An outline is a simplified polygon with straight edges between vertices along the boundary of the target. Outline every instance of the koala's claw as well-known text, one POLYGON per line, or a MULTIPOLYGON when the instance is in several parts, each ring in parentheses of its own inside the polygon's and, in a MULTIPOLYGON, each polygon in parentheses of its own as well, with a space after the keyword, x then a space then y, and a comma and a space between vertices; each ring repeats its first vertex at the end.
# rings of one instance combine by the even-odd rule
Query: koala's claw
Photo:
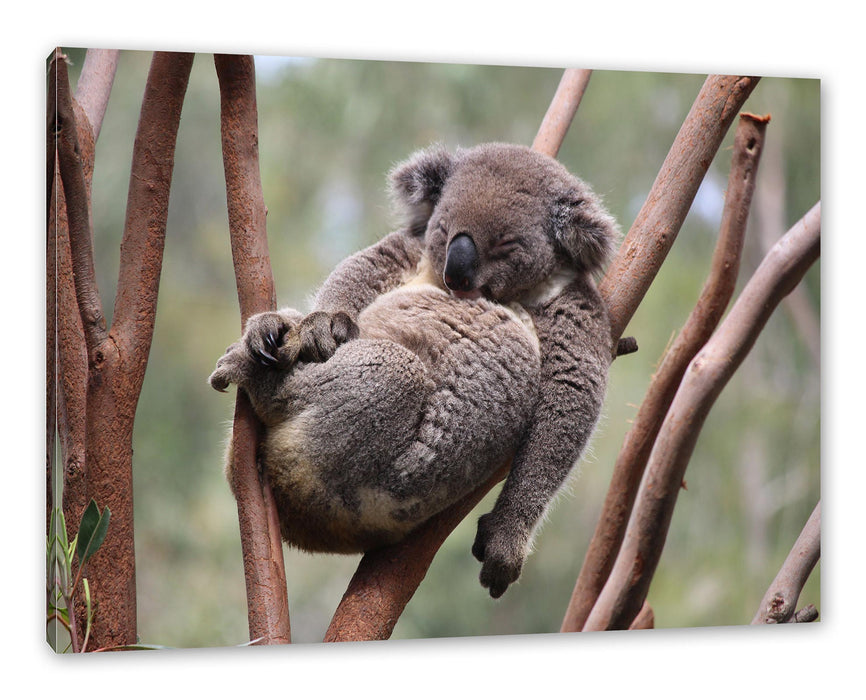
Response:
POLYGON ((525 557, 526 546, 521 537, 508 535, 502 528, 498 528, 491 522, 493 514, 486 514, 479 519, 477 535, 472 546, 472 555, 483 563, 479 578, 482 586, 488 589, 491 596, 495 599, 501 597, 510 585, 519 578, 525 557))
POLYGON ((257 345, 251 346, 251 352, 256 359, 258 363, 266 367, 272 367, 277 366, 279 362, 276 356, 278 349, 278 341, 273 331, 268 331, 263 338, 264 348, 257 345))

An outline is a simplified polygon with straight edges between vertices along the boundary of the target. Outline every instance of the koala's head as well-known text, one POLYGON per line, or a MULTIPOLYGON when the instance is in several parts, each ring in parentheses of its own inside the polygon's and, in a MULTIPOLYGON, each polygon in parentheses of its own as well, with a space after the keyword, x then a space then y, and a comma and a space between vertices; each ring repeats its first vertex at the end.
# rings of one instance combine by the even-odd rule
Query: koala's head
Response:
POLYGON ((440 281, 457 296, 477 297, 481 295, 499 301, 510 301, 541 283, 562 266, 591 274, 598 273, 612 252, 618 236, 617 226, 590 188, 553 159, 523 146, 493 143, 451 153, 437 146, 417 153, 393 170, 390 177, 393 196, 408 216, 407 229, 408 235, 424 236, 427 255, 440 281))

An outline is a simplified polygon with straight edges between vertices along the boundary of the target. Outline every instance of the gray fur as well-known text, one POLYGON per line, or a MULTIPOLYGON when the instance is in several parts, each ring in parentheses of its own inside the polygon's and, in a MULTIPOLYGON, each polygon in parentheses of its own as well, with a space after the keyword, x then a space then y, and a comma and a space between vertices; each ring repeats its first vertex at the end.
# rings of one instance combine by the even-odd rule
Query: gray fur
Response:
POLYGON ((219 391, 233 383, 246 391, 267 429, 262 457, 281 513, 282 534, 288 543, 310 551, 359 552, 394 542, 478 486, 513 454, 512 468, 492 511, 480 518, 473 553, 482 563, 480 582, 497 598, 517 579, 530 546, 532 533, 588 441, 602 405, 611 350, 608 316, 593 281, 616 243, 617 226, 588 187, 552 159, 517 145, 487 144, 452 154, 439 147, 419 152, 391 172, 392 195, 406 215, 406 226, 339 264, 318 292, 310 315, 288 309, 250 317, 243 336, 219 361, 209 381, 219 391), (450 241, 459 234, 470 235, 478 256, 468 261, 464 292, 451 292, 442 279, 450 241))

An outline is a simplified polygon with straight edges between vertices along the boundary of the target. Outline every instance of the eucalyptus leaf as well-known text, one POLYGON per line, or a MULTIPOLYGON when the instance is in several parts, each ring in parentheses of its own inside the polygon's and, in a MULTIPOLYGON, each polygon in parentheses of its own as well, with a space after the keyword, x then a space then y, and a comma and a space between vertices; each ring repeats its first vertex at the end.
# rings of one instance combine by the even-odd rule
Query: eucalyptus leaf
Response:
POLYGON ((101 514, 95 500, 91 499, 82 517, 77 537, 77 551, 79 562, 79 566, 83 566, 86 562, 99 548, 105 539, 110 519, 110 509, 106 506, 101 514))

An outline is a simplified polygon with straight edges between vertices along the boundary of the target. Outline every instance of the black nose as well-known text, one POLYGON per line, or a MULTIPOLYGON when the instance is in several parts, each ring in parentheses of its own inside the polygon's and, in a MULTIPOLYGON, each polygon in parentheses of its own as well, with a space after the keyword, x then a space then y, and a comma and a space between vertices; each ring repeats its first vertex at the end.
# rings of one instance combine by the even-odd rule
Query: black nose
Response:
POLYGON ((467 234, 459 234, 450 243, 447 250, 444 277, 445 285, 450 289, 456 291, 468 291, 473 289, 475 284, 475 275, 478 264, 478 253, 472 238, 467 234))

